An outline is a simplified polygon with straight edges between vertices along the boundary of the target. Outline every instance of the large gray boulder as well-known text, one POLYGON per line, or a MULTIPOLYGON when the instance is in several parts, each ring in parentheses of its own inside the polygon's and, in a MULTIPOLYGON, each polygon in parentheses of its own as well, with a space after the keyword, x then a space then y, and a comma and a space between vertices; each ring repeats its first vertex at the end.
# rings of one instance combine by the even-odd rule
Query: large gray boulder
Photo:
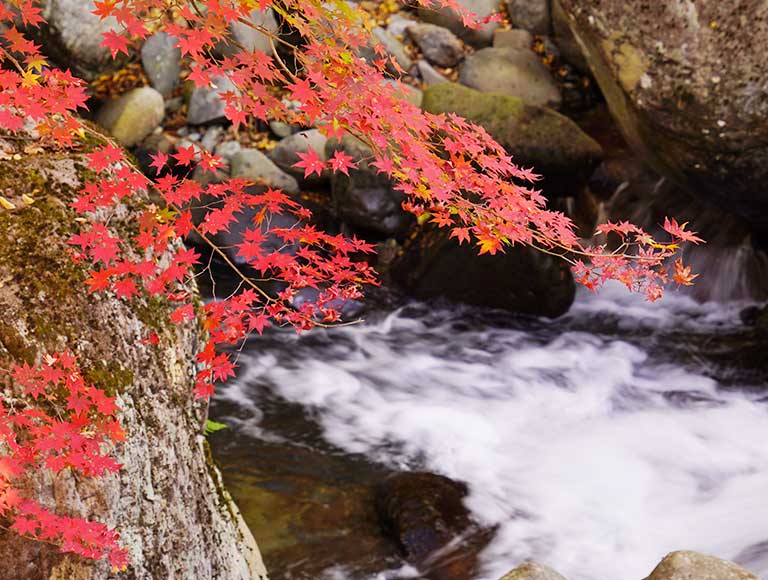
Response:
POLYGON ((482 92, 494 92, 520 98, 531 105, 544 105, 556 108, 560 106, 562 99, 559 89, 548 69, 544 66, 537 55, 528 48, 503 47, 505 48, 486 48, 478 51, 466 58, 460 68, 459 80, 462 84, 482 92))
POLYGON ((199 87, 195 88, 191 95, 188 108, 187 119, 188 123, 193 125, 210 123, 224 120, 226 103, 223 97, 225 93, 238 91, 231 81, 225 76, 213 78, 211 87, 199 87))
MULTIPOLYGON (((465 41, 475 46, 486 46, 491 44, 493 33, 500 25, 496 22, 481 24, 479 28, 472 28, 464 26, 461 16, 449 8, 436 9, 431 7, 421 7, 418 12, 421 19, 427 22, 448 28, 465 41)), ((476 15, 479 20, 499 12, 499 0, 458 0, 458 4, 476 15)))
POLYGON ((419 24, 407 27, 407 33, 417 45, 427 60, 433 64, 443 67, 455 67, 464 57, 464 48, 460 40, 449 29, 430 24, 419 24))
MULTIPOLYGON (((78 477, 65 470, 55 477, 43 471, 33 475, 26 488, 40 504, 57 512, 95 519, 117 529, 132 561, 124 577, 140 580, 164 578, 218 578, 230 580, 267 579, 254 540, 221 482, 202 433, 208 405, 194 400, 192 390, 201 338, 197 321, 177 326, 168 319, 175 306, 159 298, 140 297, 131 301, 116 298, 111 292, 89 294, 83 287, 89 268, 70 259, 68 238, 79 229, 70 203, 83 184, 85 157, 41 154, 19 161, 0 161, 0 189, 19 209, 0 212, 0 367, 40 361, 44 354, 68 349, 76 356, 87 380, 117 397, 126 441, 116 449, 115 458, 123 466, 118 473, 98 479, 78 477), (40 190, 33 205, 25 205, 20 198, 33 184, 40 190), (154 331, 160 338, 158 346, 148 345, 147 338, 154 331)), ((2 577, 7 580, 100 580, 123 577, 111 573, 108 564, 63 555, 47 543, 31 541, 4 530, 0 534, 2 577)), ((141 208, 137 203, 134 210, 123 206, 109 220, 109 230, 122 236, 133 236, 141 208)), ((1 398, 21 397, 19 390, 4 373, 0 378, 1 398)), ((3 151, 13 151, 12 143, 2 142, 3 151)))
POLYGON ((574 196, 586 182, 603 156, 601 147, 571 120, 551 109, 527 104, 518 98, 493 93, 485 94, 452 83, 429 87, 424 91, 423 108, 430 113, 456 113, 482 126, 511 154, 518 165, 532 168, 544 178, 536 184, 549 196, 574 196))
POLYGON ((161 30, 149 37, 142 46, 141 51, 142 66, 153 88, 164 95, 170 93, 179 81, 179 76, 181 72, 181 49, 176 46, 178 39, 161 30))
POLYGON ((768 132, 762 129, 768 116, 768 100, 765 96, 765 80, 768 76, 768 61, 763 57, 768 44, 768 5, 761 0, 745 0, 736 7, 732 2, 650 2, 639 0, 560 0, 572 30, 584 50, 592 71, 606 98, 612 114, 632 147, 653 164, 656 170, 699 196, 744 216, 764 232, 768 229, 768 132))
POLYGON ((506 0, 507 11, 512 25, 518 28, 526 30, 534 34, 545 35, 550 34, 551 24, 551 13, 550 0, 506 0))
POLYGON ((758 580, 757 576, 735 564, 710 556, 691 551, 676 551, 667 555, 653 571, 646 580, 758 580))
POLYGON ((277 166, 263 153, 255 149, 246 148, 238 151, 230 158, 230 176, 234 178, 245 178, 272 188, 284 190, 286 193, 295 194, 299 193, 299 185, 294 177, 284 172, 277 166))

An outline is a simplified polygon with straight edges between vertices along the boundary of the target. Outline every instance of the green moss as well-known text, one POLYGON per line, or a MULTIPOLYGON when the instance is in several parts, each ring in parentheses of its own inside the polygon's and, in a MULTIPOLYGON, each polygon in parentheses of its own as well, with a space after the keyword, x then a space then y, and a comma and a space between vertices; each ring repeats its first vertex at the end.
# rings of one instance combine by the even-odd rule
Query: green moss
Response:
POLYGON ((91 363, 83 368, 83 375, 85 379, 96 387, 102 390, 110 396, 115 396, 124 391, 133 383, 134 377, 133 372, 126 368, 116 361, 111 360, 109 361, 95 361, 91 363))

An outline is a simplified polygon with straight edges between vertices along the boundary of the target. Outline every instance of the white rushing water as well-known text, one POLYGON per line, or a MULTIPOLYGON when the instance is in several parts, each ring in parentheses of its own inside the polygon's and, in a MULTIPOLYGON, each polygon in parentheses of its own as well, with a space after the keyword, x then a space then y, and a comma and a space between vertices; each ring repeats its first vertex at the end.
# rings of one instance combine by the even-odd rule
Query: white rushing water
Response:
POLYGON ((411 307, 363 324, 298 338, 289 334, 240 360, 246 371, 221 396, 245 403, 249 385, 268 382, 280 396, 313 408, 328 440, 343 449, 392 464, 429 469, 470 484, 469 507, 481 522, 500 525, 496 538, 483 554, 484 578, 495 580, 526 558, 550 565, 570 580, 641 580, 668 551, 691 549, 737 561, 768 580, 768 548, 757 546, 768 540, 768 406, 754 388, 723 389, 688 360, 680 363, 665 355, 665 340, 678 346, 689 335, 713 334, 738 323, 736 306, 698 305, 682 296, 670 296, 654 306, 610 288, 598 296, 580 295, 567 320, 514 326, 485 313, 480 320, 457 308, 434 311, 426 307, 411 307), (592 324, 613 329, 599 334, 591 332, 592 324))

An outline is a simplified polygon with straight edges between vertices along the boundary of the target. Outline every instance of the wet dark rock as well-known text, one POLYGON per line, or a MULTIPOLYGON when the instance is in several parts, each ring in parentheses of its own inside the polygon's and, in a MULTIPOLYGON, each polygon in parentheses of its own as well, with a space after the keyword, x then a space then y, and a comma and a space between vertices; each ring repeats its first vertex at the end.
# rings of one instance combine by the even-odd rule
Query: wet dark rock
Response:
MULTIPOLYGON (((156 168, 150 166, 153 161, 151 156, 160 153, 170 155, 175 150, 175 143, 169 136, 164 133, 156 133, 150 135, 139 144, 134 151, 135 156, 143 173, 149 176, 157 176, 157 172, 156 168)), ((175 160, 171 158, 168 162, 169 166, 173 167, 175 160)))
POLYGON ((356 168, 350 170, 348 176, 338 172, 333 173, 331 180, 333 202, 339 217, 355 228, 387 235, 403 235, 415 221, 413 215, 403 210, 401 206, 404 196, 402 192, 393 189, 393 184, 387 176, 378 172, 368 164, 374 152, 364 143, 351 135, 345 135, 341 142, 335 140, 329 141, 326 150, 328 158, 337 150, 342 151, 353 158, 357 164, 356 168))
POLYGON ((762 82, 768 75, 768 61, 763 56, 768 36, 768 19, 764 4, 757 0, 748 0, 736 6, 728 2, 689 3, 684 6, 668 2, 626 2, 622 0, 560 0, 572 31, 585 50, 586 57, 614 118, 621 127, 630 145, 660 173, 699 197, 746 218, 758 229, 768 232, 768 136, 762 128, 768 115, 768 104, 762 82))
POLYGON ((545 178, 536 183, 547 196, 571 196, 576 194, 586 182, 603 156, 601 146, 577 126, 573 121, 551 109, 527 104, 518 98, 497 94, 485 94, 452 83, 428 87, 424 93, 423 108, 432 113, 454 112, 482 126, 511 154, 518 165, 532 168, 545 178))
POLYGON ((560 92, 549 71, 542 63, 537 55, 529 49, 505 48, 485 48, 467 57, 460 67, 459 81, 464 85, 485 93, 498 93, 519 98, 530 105, 543 105, 558 108, 562 99, 560 92))
POLYGON ((466 485, 439 475, 422 472, 393 474, 378 485, 376 497, 377 510, 382 527, 399 547, 408 561, 417 567, 429 580, 470 580, 477 565, 478 554, 493 534, 487 530, 480 532, 462 501, 467 494, 466 485))
POLYGON ((448 29, 432 24, 418 24, 407 27, 407 33, 416 44, 430 63, 443 67, 455 67, 464 57, 464 48, 460 40, 448 29))
POLYGON ((392 268, 392 277, 410 293, 419 298, 445 297, 454 301, 480 306, 503 309, 512 312, 553 318, 566 313, 574 300, 575 286, 571 272, 565 263, 539 251, 523 246, 508 247, 504 253, 478 255, 477 247, 469 244, 459 245, 455 239, 449 239, 449 231, 426 226, 407 246, 392 268))
POLYGON ((165 32, 161 31, 154 34, 146 40, 141 49, 142 66, 153 88, 164 95, 169 94, 179 82, 179 76, 181 72, 181 51, 176 45, 179 40, 165 32))

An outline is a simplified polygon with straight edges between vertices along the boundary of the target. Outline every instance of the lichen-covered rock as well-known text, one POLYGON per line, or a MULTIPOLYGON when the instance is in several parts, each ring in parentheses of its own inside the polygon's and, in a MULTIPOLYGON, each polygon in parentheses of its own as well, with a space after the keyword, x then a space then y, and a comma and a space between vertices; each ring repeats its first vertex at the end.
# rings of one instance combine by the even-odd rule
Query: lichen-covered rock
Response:
POLYGON ((602 150, 598 143, 581 130, 573 121, 551 109, 527 104, 520 99, 498 94, 484 94, 452 83, 429 87, 424 93, 423 108, 432 113, 454 112, 482 126, 511 154, 518 165, 532 168, 545 178, 536 184, 549 196, 574 196, 587 180, 602 157, 602 150))
POLYGON ((503 576, 500 580, 566 580, 563 576, 550 568, 541 564, 534 562, 526 562, 503 576))
MULTIPOLYGON (((79 478, 63 473, 54 477, 40 472, 28 483, 32 494, 45 506, 74 515, 97 519, 118 529, 131 558, 130 570, 118 577, 145 580, 164 578, 266 579, 256 545, 221 483, 201 432, 207 405, 193 400, 192 387, 201 334, 195 322, 177 326, 168 321, 173 307, 159 298, 140 297, 130 303, 109 293, 88 294, 82 284, 87 275, 85 265, 75 265, 67 253, 67 239, 79 228, 69 204, 81 185, 87 161, 84 157, 42 154, 17 162, 0 160, 0 188, 19 210, 0 210, 0 364, 5 369, 13 363, 38 361, 44 353, 68 349, 76 355, 88 381, 117 395, 126 441, 116 449, 116 460, 124 466, 118 473, 101 479, 79 478), (34 205, 23 204, 17 197, 33 188, 39 189, 34 205), (147 344, 146 337, 154 331, 161 338, 158 347, 147 344)), ((106 562, 94 562, 60 554, 55 548, 2 530, 0 534, 0 556, 3 562, 2 577, 8 580, 101 580, 115 577, 106 562)), ((109 227, 124 235, 133 229, 139 208, 122 207, 111 220, 109 227)), ((0 377, 0 387, 6 395, 14 388, 7 378, 0 377)))
POLYGON ((419 298, 445 297, 454 301, 485 307, 498 308, 512 312, 553 318, 566 313, 574 300, 575 286, 571 272, 565 263, 539 251, 523 246, 507 247, 505 253, 479 255, 475 246, 466 243, 461 245, 454 239, 449 239, 449 230, 430 226, 423 229, 415 239, 406 244, 405 250, 392 265, 391 276, 411 294, 419 298))
POLYGON ((126 147, 130 147, 139 143, 161 124, 165 111, 163 97, 157 90, 146 86, 130 90, 118 98, 108 102, 100 109, 96 119, 99 124, 107 130, 116 141, 126 147))
POLYGON ((758 580, 757 576, 735 564, 710 556, 691 551, 676 551, 667 555, 646 580, 758 580))
POLYGON ((730 2, 649 2, 618 0, 560 0, 572 30, 581 46, 612 113, 632 147, 653 164, 658 172, 725 210, 741 214, 763 231, 768 230, 768 132, 761 130, 768 115, 768 99, 765 95, 764 80, 768 75, 768 61, 764 57, 768 36, 768 6, 761 0, 746 0, 735 5, 730 2))
POLYGON ((499 93, 519 98, 531 105, 544 105, 558 108, 562 100, 559 89, 548 69, 544 66, 536 54, 528 48, 506 48, 486 48, 478 51, 466 58, 460 67, 459 76, 459 83, 485 93, 499 93))

